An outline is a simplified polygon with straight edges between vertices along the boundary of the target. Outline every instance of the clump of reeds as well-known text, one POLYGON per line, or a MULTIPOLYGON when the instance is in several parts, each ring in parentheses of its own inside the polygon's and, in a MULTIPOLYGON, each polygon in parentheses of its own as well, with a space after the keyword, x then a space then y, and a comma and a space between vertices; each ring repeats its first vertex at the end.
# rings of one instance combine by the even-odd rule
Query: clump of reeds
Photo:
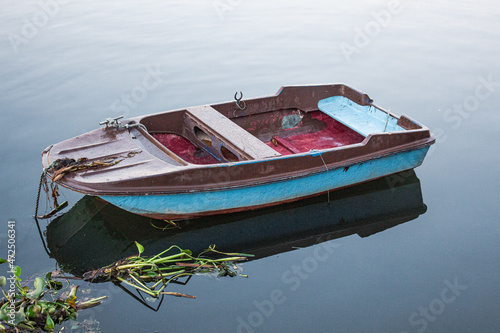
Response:
MULTIPOLYGON (((139 252, 137 256, 132 256, 102 268, 88 272, 83 275, 84 280, 94 282, 112 281, 125 284, 158 299, 159 295, 171 295, 183 297, 195 298, 194 296, 173 292, 163 291, 169 283, 182 277, 200 274, 214 273, 218 273, 218 276, 238 276, 236 263, 245 260, 253 255, 238 253, 226 253, 216 250, 214 245, 195 257, 190 250, 186 250, 174 245, 162 252, 152 257, 142 257, 141 255, 144 251, 144 247, 140 244, 135 242, 139 252)), ((248 276, 240 274, 240 276, 246 277, 248 276)))
MULTIPOLYGON (((50 271, 44 278, 40 277, 35 277, 33 288, 21 284, 21 270, 19 266, 11 265, 11 277, 0 276, 0 288, 3 294, 4 298, 0 300, 0 332, 38 332, 42 331, 47 332, 53 332, 56 325, 70 319, 76 319, 77 311, 83 309, 99 305, 101 300, 108 296, 95 298, 84 302, 77 302, 77 292, 78 286, 73 286, 70 291, 68 297, 59 297, 54 301, 48 300, 45 294, 51 294, 53 300, 55 299, 54 295, 63 287, 62 283, 52 279, 50 271), (2 288, 8 284, 8 293, 2 288)), ((0 265, 9 262, 0 258, 0 265)))

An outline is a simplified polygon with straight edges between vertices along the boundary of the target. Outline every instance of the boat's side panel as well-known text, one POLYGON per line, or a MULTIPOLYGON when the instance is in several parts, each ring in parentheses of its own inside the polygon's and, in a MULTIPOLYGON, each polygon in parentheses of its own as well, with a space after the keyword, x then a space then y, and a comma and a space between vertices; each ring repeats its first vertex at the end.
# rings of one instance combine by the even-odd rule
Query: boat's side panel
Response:
POLYGON ((429 148, 425 147, 420 149, 407 151, 371 160, 346 167, 321 172, 298 178, 259 185, 197 192, 162 195, 138 196, 101 196, 104 200, 133 213, 166 219, 177 219, 235 211, 272 205, 295 200, 332 190, 371 180, 402 171, 415 168, 421 164, 429 148))

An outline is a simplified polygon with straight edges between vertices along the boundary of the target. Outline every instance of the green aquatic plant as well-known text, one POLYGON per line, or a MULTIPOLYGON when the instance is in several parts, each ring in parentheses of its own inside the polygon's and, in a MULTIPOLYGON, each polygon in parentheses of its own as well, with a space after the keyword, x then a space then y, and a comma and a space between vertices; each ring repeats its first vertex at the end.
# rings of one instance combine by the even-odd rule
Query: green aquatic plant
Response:
MULTIPOLYGON (((229 253, 221 252, 215 249, 215 244, 195 257, 190 250, 186 250, 174 245, 162 252, 152 257, 145 257, 141 256, 144 251, 144 247, 135 241, 138 250, 138 254, 116 262, 103 268, 88 272, 83 275, 84 280, 92 282, 101 282, 110 281, 123 284, 134 288, 147 294, 157 299, 161 295, 170 295, 184 297, 195 298, 194 296, 173 292, 164 291, 166 287, 169 283, 182 277, 203 274, 218 273, 218 276, 238 276, 236 263, 254 255, 238 253, 229 253)), ((246 275, 240 274, 240 276, 247 277, 246 275)))
MULTIPOLYGON (((77 302, 77 292, 78 286, 72 286, 67 297, 62 297, 54 298, 63 287, 61 282, 53 280, 51 272, 47 273, 45 277, 35 277, 32 289, 26 285, 22 285, 21 270, 19 266, 11 265, 10 273, 11 277, 0 276, 0 287, 2 291, 3 297, 0 303, 0 332, 17 332, 21 331, 36 332, 53 332, 56 325, 62 324, 64 321, 72 319, 76 321, 77 311, 99 305, 101 300, 107 297, 105 296, 82 302, 77 302), (54 301, 48 300, 48 294, 52 294, 54 301), (4 288, 9 285, 6 292, 4 288)), ((0 258, 0 265, 8 262, 0 258)))

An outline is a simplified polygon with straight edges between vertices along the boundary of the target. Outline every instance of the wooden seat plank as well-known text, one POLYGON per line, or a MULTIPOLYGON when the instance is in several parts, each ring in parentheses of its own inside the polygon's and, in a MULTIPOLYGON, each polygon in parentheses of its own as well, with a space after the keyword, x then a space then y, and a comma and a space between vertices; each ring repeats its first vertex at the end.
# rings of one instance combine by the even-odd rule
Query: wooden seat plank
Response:
POLYGON ((193 107, 187 108, 187 112, 216 133, 218 137, 226 141, 253 159, 262 159, 280 156, 282 155, 242 128, 210 106, 205 105, 203 106, 193 107))

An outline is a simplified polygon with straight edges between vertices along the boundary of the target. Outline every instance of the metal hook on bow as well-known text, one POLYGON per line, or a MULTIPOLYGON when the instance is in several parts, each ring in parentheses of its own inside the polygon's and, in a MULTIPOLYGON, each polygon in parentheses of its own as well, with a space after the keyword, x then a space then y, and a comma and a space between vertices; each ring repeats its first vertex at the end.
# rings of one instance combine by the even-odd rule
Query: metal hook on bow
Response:
POLYGON ((236 105, 239 109, 243 111, 246 107, 246 105, 245 101, 242 101, 243 95, 241 91, 240 92, 240 97, 238 98, 237 96, 238 92, 235 93, 234 97, 236 105), (242 106, 241 107, 240 102, 242 102, 242 106))

